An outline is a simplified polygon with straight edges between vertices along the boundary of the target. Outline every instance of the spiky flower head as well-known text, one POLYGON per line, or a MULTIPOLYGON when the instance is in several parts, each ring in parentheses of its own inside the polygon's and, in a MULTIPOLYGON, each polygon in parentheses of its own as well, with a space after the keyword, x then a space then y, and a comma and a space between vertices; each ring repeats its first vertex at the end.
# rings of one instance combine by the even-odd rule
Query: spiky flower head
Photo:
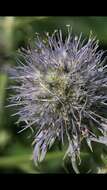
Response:
POLYGON ((104 51, 98 49, 98 41, 91 34, 88 40, 83 41, 80 33, 80 36, 73 36, 73 35, 69 26, 66 38, 64 40, 63 38, 61 30, 56 31, 50 36, 48 32, 42 37, 38 34, 36 34, 35 46, 27 49, 22 49, 20 53, 21 57, 18 62, 20 64, 11 70, 11 75, 17 85, 10 87, 15 90, 15 94, 10 98, 11 106, 17 106, 18 112, 13 115, 19 115, 18 123, 22 122, 24 125, 21 131, 30 128, 34 130, 34 159, 37 163, 42 161, 45 157, 47 151, 57 139, 64 145, 65 141, 68 142, 68 148, 65 155, 70 157, 73 165, 75 164, 77 159, 80 158, 80 149, 82 141, 85 140, 92 151, 91 141, 101 142, 102 143, 107 144, 107 121, 106 117, 107 105, 107 67, 105 64, 105 60, 103 57, 104 51))

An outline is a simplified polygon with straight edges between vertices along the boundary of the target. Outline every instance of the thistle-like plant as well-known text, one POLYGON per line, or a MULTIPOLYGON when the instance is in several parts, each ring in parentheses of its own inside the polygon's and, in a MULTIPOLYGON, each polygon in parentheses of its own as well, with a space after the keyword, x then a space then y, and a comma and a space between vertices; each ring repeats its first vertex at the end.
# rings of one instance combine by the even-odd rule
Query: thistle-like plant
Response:
POLYGON ((17 106, 18 112, 14 114, 19 116, 17 123, 25 123, 21 131, 29 128, 34 131, 34 159, 36 163, 41 162, 45 157, 47 150, 52 146, 55 141, 59 140, 64 145, 65 141, 68 142, 68 148, 65 154, 65 158, 67 155, 71 159, 73 167, 78 159, 80 159, 80 148, 83 140, 86 140, 87 144, 92 151, 91 141, 94 141, 107 144, 107 113, 106 115, 107 107, 107 67, 105 64, 105 60, 103 57, 104 51, 98 49, 98 41, 91 34, 87 40, 83 41, 81 36, 73 36, 70 28, 68 27, 67 37, 63 38, 61 30, 56 31, 50 36, 48 32, 42 37, 38 34, 36 34, 35 45, 26 49, 21 48, 20 57, 18 61, 19 65, 11 69, 11 77, 17 84, 11 87, 11 88, 15 90, 15 94, 10 98, 11 106, 17 106))

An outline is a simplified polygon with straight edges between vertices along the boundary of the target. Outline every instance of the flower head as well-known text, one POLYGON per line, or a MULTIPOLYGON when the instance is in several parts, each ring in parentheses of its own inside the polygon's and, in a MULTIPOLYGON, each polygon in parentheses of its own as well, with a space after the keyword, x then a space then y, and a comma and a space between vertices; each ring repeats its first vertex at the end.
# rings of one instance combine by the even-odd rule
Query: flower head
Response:
POLYGON ((105 64, 105 60, 103 57, 104 51, 98 49, 98 41, 91 34, 88 40, 83 41, 81 36, 73 36, 69 27, 68 28, 67 38, 63 39, 61 30, 56 31, 50 36, 48 32, 42 37, 38 34, 36 34, 35 47, 24 49, 19 53, 21 57, 18 62, 20 64, 11 70, 11 76, 16 81, 16 85, 11 87, 15 89, 15 94, 10 98, 11 106, 17 106, 18 112, 13 115, 19 115, 18 123, 23 122, 24 124, 22 131, 28 128, 35 130, 34 145, 35 143, 34 152, 34 159, 37 163, 42 161, 45 157, 47 151, 58 138, 63 145, 66 139, 68 142, 68 148, 64 156, 70 156, 73 166, 80 155, 80 148, 83 140, 86 140, 88 146, 92 151, 91 141, 101 142, 102 143, 107 144, 107 121, 105 111, 107 111, 107 67, 105 64))

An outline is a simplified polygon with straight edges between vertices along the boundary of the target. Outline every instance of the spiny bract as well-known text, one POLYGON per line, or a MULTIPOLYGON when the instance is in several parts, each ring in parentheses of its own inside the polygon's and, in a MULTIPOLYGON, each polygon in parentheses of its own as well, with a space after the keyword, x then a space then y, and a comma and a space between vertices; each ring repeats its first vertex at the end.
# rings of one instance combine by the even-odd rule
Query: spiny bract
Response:
POLYGON ((70 27, 68 27, 67 36, 63 39, 61 30, 54 31, 52 35, 46 34, 42 37, 36 33, 35 46, 27 49, 22 49, 20 52, 20 57, 18 61, 19 65, 12 69, 11 70, 11 78, 17 83, 9 88, 15 89, 15 94, 10 98, 11 106, 17 106, 18 112, 12 115, 19 115, 19 119, 17 123, 23 122, 24 124, 22 131, 28 128, 30 128, 35 131, 34 144, 35 144, 34 151, 34 159, 36 163, 41 162, 45 157, 47 151, 53 144, 57 140, 61 141, 63 146, 66 140, 68 143, 68 148, 64 156, 69 156, 72 162, 73 168, 76 162, 80 157, 80 149, 81 143, 84 139, 91 150, 92 150, 91 141, 101 142, 99 143, 107 144, 107 121, 106 117, 107 105, 107 67, 105 64, 105 60, 103 57, 104 51, 98 49, 98 41, 91 34, 88 40, 83 41, 81 36, 73 36, 70 27))

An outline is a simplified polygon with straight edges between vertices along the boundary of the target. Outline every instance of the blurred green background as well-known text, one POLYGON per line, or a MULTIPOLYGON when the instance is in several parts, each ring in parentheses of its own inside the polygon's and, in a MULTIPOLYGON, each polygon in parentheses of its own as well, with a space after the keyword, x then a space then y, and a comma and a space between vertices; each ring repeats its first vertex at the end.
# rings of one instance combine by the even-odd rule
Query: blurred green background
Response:
MULTIPOLYGON (((7 99, 10 92, 6 88, 10 85, 10 81, 6 73, 7 73, 9 67, 15 65, 15 54, 17 50, 21 47, 26 47, 32 39, 34 39, 36 31, 41 33, 46 32, 51 32, 60 27, 66 33, 66 25, 71 25, 74 33, 78 34, 82 32, 84 36, 88 36, 91 30, 97 37, 100 41, 100 45, 101 49, 107 49, 107 17, 50 17, 46 16, 36 17, 5 17, 0 17, 0 173, 64 173, 69 172, 74 173, 71 165, 68 159, 64 164, 63 160, 64 152, 58 143, 50 150, 45 159, 43 163, 37 168, 35 167, 32 156, 33 148, 31 144, 32 142, 29 131, 18 134, 20 127, 15 124, 17 118, 9 116, 14 112, 14 108, 4 108, 8 103, 7 99)), ((79 168, 81 173, 107 173, 107 147, 93 143, 93 154, 88 149, 88 148, 81 153, 82 161, 81 165, 79 168)))

